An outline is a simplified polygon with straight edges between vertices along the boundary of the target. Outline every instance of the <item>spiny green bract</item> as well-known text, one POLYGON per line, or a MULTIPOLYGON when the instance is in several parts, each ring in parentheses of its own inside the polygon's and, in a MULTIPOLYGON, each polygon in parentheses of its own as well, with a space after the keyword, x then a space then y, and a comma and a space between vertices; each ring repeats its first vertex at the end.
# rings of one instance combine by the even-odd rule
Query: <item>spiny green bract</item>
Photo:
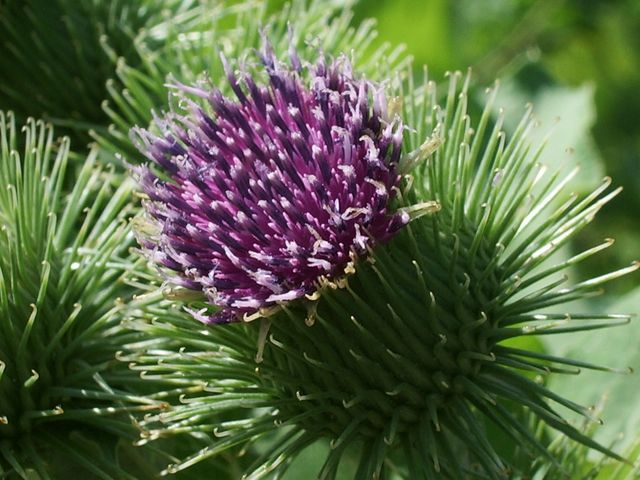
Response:
POLYGON ((510 138, 502 131, 502 117, 492 117, 493 88, 479 121, 472 121, 467 111, 468 77, 460 88, 461 74, 452 74, 444 106, 438 104, 435 84, 427 80, 418 88, 399 79, 393 82, 405 104, 402 119, 415 130, 406 137, 404 165, 408 173, 401 201, 407 206, 425 200, 438 200, 442 211, 413 221, 390 242, 371 251, 369 258, 355 265, 356 273, 339 282, 326 282, 318 300, 283 304, 281 312, 258 324, 199 327, 150 293, 132 313, 131 327, 166 340, 165 347, 130 353, 127 359, 148 378, 158 380, 176 377, 190 389, 171 410, 145 417, 142 443, 174 435, 209 435, 211 444, 180 463, 168 467, 165 473, 177 472, 238 444, 249 448, 257 439, 275 431, 287 432, 275 438, 268 450, 247 469, 247 478, 280 477, 303 449, 321 439, 330 439, 330 449, 318 478, 335 478, 346 452, 360 451, 354 478, 367 479, 399 474, 403 478, 508 478, 511 466, 496 453, 484 430, 491 423, 513 441, 549 458, 549 451, 512 413, 517 405, 570 438, 613 457, 620 457, 572 427, 555 408, 558 404, 596 421, 592 410, 555 394, 527 374, 576 373, 582 368, 605 369, 580 360, 560 358, 513 346, 513 338, 577 332, 627 323, 629 316, 558 312, 567 302, 599 293, 603 283, 637 269, 638 264, 569 286, 565 270, 612 244, 610 240, 556 264, 550 256, 573 237, 618 190, 608 191, 609 179, 584 199, 566 192, 567 179, 548 174, 536 160, 543 146, 531 145, 526 136, 534 125, 530 111, 510 138), (220 422, 220 416, 240 409, 252 410, 245 415, 220 422), (256 345, 265 346, 256 362, 256 345))
POLYGON ((201 16, 204 6, 198 0, 116 0, 112 1, 92 0, 9 0, 0 4, 0 89, 3 99, 0 108, 13 110, 21 123, 30 116, 43 117, 59 125, 60 130, 68 131, 84 143, 88 140, 88 129, 106 130, 107 117, 101 109, 101 103, 107 95, 106 81, 113 76, 117 59, 122 58, 136 67, 141 61, 132 47, 135 38, 144 34, 147 41, 157 46, 166 41, 164 22, 180 23, 183 28, 189 28, 190 22, 201 16))
POLYGON ((131 388, 140 383, 138 376, 115 359, 116 352, 140 336, 120 328, 118 313, 132 290, 122 281, 123 273, 133 264, 128 251, 132 239, 126 220, 132 210, 128 203, 132 191, 130 182, 114 176, 112 172, 96 169, 96 152, 92 151, 77 173, 70 164, 69 139, 54 140, 52 128, 42 122, 30 120, 22 131, 17 131, 12 113, 0 113, 0 478, 65 479, 74 474, 93 475, 97 478, 132 478, 122 465, 145 465, 141 451, 133 452, 130 446, 137 433, 131 418, 131 413, 157 410, 165 406, 160 400, 131 393, 131 388), (19 152, 16 145, 20 136, 25 150, 19 152))

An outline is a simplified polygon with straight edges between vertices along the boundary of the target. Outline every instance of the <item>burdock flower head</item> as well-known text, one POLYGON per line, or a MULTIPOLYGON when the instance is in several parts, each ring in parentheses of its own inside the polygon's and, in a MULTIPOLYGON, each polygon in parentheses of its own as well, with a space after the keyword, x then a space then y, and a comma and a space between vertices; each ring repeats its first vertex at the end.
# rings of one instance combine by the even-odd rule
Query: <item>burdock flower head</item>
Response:
POLYGON ((189 289, 202 291, 208 302, 223 308, 211 317, 202 310, 193 314, 202 321, 218 323, 267 315, 280 303, 306 296, 312 298, 318 289, 354 271, 354 261, 379 242, 384 242, 410 220, 407 211, 390 209, 401 178, 398 166, 403 135, 403 123, 390 110, 382 87, 355 75, 348 59, 342 55, 329 63, 322 57, 315 65, 303 66, 294 51, 290 53, 290 67, 278 61, 266 40, 261 59, 269 79, 263 87, 245 70, 237 78, 225 61, 227 76, 237 100, 228 99, 216 88, 207 89, 177 85, 177 89, 205 99, 212 112, 188 100, 190 112, 185 116, 173 112, 155 122, 162 134, 135 128, 140 150, 170 178, 162 179, 145 166, 136 168, 140 183, 150 200, 144 204, 151 220, 138 240, 154 261, 177 273, 170 282, 189 289))
POLYGON ((391 81, 403 99, 401 113, 410 131, 386 110, 381 88, 354 77, 345 58, 303 69, 294 54, 291 68, 283 67, 268 50, 262 57, 269 80, 266 89, 246 74, 228 79, 239 100, 235 104, 215 91, 179 87, 208 99, 214 115, 193 105, 190 118, 172 115, 159 122, 162 138, 140 130, 141 149, 169 175, 161 180, 144 167, 137 170, 149 199, 146 210, 156 225, 142 240, 144 248, 160 263, 177 272, 176 283, 202 291, 224 311, 212 321, 272 314, 269 330, 243 323, 203 328, 153 295, 143 296, 139 308, 132 309, 130 325, 155 339, 147 348, 126 355, 133 368, 159 379, 174 380, 179 371, 181 388, 170 409, 141 419, 141 444, 177 434, 203 438, 205 447, 163 471, 172 474, 238 445, 248 452, 261 438, 269 442, 246 469, 247 480, 282 475, 303 450, 315 442, 330 441, 316 478, 506 479, 518 468, 492 440, 494 427, 515 444, 546 455, 546 445, 519 420, 524 410, 570 438, 615 458, 621 458, 583 434, 564 419, 558 405, 595 421, 593 410, 559 395, 529 375, 576 374, 579 368, 613 370, 596 364, 528 349, 524 337, 570 333, 628 323, 629 316, 571 311, 568 302, 597 294, 603 283, 638 269, 640 263, 572 285, 562 273, 612 244, 610 239, 556 264, 552 255, 576 235, 619 190, 608 191, 609 179, 584 198, 565 191, 571 176, 548 175, 538 161, 540 150, 528 137, 536 124, 530 110, 510 135, 503 130, 503 116, 492 108, 498 90, 491 89, 479 119, 467 112, 469 77, 451 74, 447 94, 439 97, 434 82, 391 81), (439 213, 413 220, 431 199, 439 203, 439 213), (353 475, 342 475, 343 458, 356 457, 353 475), (402 174, 410 169, 413 182, 398 189, 402 174), (307 295, 318 302, 287 301, 307 295), (309 305, 316 321, 305 325, 309 305), (363 253, 353 275, 343 277, 363 253), (256 343, 261 346, 259 366, 254 359, 256 343), (321 289, 331 283, 345 287, 321 289))

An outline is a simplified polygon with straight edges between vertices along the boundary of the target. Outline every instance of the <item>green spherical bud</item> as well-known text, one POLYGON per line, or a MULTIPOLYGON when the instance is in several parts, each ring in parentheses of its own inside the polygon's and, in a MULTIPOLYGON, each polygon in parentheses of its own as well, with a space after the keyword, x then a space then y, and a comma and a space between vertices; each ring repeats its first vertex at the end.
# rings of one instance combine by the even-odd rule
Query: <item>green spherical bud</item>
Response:
POLYGON ((131 418, 131 413, 159 410, 165 406, 163 402, 144 397, 132 387, 141 382, 137 375, 115 359, 115 353, 141 337, 121 327, 119 313, 133 289, 123 281, 125 271, 133 266, 133 261, 128 251, 133 241, 125 218, 133 212, 127 203, 131 193, 131 182, 123 182, 110 171, 101 171, 96 165, 96 151, 92 151, 77 173, 70 167, 69 139, 54 140, 52 128, 39 121, 30 120, 21 131, 17 130, 12 113, 0 113, 0 478, 66 479, 74 473, 93 474, 102 478, 129 478, 124 466, 132 439, 138 435, 131 418))

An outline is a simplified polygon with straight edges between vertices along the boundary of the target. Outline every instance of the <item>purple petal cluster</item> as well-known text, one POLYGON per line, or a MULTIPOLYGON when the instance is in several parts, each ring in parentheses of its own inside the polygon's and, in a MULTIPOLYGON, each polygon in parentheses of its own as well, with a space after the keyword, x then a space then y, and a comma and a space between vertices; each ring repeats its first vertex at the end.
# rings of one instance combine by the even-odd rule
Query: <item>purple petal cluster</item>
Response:
POLYGON ((227 66, 227 74, 236 99, 226 98, 218 89, 178 86, 181 91, 205 99, 203 107, 191 101, 188 115, 172 113, 156 121, 160 136, 143 129, 134 129, 138 147, 156 166, 152 169, 147 166, 134 168, 137 178, 148 199, 144 207, 155 225, 154 235, 138 235, 141 245, 155 262, 178 274, 170 278, 173 283, 203 292, 210 303, 222 308, 214 317, 199 315, 202 321, 219 323, 241 319, 267 308, 314 293, 322 279, 338 279, 351 269, 352 261, 377 243, 384 242, 410 220, 406 213, 389 211, 400 177, 398 170, 403 128, 399 118, 388 118, 387 103, 382 87, 355 76, 346 56, 328 62, 322 57, 317 63, 303 67, 295 54, 291 55, 291 66, 279 62, 267 45, 260 68, 266 73, 262 82, 244 70, 236 75, 227 66))

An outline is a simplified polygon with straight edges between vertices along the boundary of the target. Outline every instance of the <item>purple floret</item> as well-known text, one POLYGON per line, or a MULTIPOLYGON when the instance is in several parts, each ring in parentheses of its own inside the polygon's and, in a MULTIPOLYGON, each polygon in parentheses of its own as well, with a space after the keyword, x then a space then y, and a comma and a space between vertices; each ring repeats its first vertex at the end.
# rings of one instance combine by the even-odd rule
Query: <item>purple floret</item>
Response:
POLYGON ((341 278, 353 260, 378 243, 384 242, 409 221, 408 215, 388 210, 401 176, 398 171, 403 127, 398 118, 387 119, 387 101, 381 87, 354 76, 348 59, 342 56, 328 64, 321 58, 316 64, 303 68, 296 56, 292 54, 292 68, 279 62, 267 46, 261 60, 269 79, 265 86, 244 71, 238 77, 226 69, 236 99, 227 98, 218 90, 178 85, 183 92, 205 98, 213 114, 191 102, 188 115, 169 114, 155 121, 162 134, 158 136, 144 129, 133 129, 141 152, 159 167, 157 176, 147 165, 134 169, 142 189, 149 197, 144 208, 157 227, 156 235, 139 235, 141 245, 153 261, 177 273, 169 278, 173 284, 203 292, 210 303, 222 309, 212 316, 196 315, 200 320, 213 323, 233 321, 317 291, 320 279, 341 278))

